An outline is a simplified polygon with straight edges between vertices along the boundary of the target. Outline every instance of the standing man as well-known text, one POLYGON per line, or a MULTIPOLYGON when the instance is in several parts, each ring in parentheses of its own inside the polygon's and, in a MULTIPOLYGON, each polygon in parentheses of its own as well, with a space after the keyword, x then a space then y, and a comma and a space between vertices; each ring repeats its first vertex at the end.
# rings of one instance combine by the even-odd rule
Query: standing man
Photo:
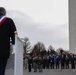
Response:
POLYGON ((32 60, 33 61, 31 53, 30 56, 28 58, 28 69, 30 73, 32 68, 32 62, 33 64, 32 60))
POLYGON ((0 7, 0 75, 5 75, 5 70, 8 58, 9 58, 10 52, 10 38, 13 45, 15 44, 15 34, 16 28, 14 23, 12 19, 7 17, 6 16, 6 11, 4 7, 0 7))
POLYGON ((60 61, 59 56, 58 54, 56 57, 56 69, 59 69, 59 65, 60 61))

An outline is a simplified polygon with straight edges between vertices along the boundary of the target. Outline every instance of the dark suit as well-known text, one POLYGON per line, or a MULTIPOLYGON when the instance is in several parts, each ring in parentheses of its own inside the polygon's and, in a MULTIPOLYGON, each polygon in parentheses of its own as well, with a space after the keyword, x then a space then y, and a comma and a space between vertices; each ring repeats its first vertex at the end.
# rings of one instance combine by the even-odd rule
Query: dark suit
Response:
POLYGON ((1 24, 0 22, 0 75, 4 75, 6 65, 7 61, 8 57, 9 59, 10 51, 10 37, 13 45, 14 43, 15 45, 15 33, 14 33, 16 30, 15 24, 14 24, 13 20, 7 17, 1 24))

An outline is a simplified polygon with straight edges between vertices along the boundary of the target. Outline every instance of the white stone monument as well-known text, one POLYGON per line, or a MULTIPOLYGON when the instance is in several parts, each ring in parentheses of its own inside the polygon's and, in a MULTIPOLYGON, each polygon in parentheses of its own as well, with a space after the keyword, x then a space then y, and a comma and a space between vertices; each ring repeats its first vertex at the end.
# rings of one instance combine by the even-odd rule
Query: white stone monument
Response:
POLYGON ((75 55, 76 53, 76 0, 68 0, 69 4, 69 48, 70 52, 74 53, 75 55))
POLYGON ((20 38, 16 35, 15 36, 15 44, 16 45, 12 46, 14 51, 13 50, 13 54, 12 55, 12 51, 11 49, 10 56, 10 57, 8 61, 6 69, 8 69, 10 72, 10 69, 15 72, 11 74, 14 75, 23 75, 23 43, 20 38))

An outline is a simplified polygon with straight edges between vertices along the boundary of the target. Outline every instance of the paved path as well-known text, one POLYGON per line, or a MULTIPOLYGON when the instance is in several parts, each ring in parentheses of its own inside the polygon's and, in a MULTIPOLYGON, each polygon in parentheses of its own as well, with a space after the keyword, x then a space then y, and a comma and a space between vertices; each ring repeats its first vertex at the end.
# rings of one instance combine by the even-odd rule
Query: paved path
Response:
MULTIPOLYGON (((42 71, 44 72, 38 72, 34 73, 32 69, 32 72, 28 72, 28 70, 24 70, 24 75, 76 75, 76 69, 74 70, 52 70, 48 69, 50 70, 47 69, 45 70, 42 71)), ((7 69, 6 71, 6 75, 14 75, 14 73, 13 69, 7 69)))

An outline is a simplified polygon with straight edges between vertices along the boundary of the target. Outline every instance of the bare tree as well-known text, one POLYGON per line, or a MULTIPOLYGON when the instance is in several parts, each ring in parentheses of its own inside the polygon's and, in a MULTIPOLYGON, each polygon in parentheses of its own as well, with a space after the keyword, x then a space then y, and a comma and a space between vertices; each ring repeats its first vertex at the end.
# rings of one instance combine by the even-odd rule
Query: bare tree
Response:
POLYGON ((50 45, 48 48, 49 51, 54 50, 53 46, 50 45))
POLYGON ((29 38, 25 37, 26 38, 22 38, 24 51, 24 54, 29 52, 31 47, 29 40, 29 38))
POLYGON ((43 43, 39 42, 38 43, 34 45, 32 52, 33 54, 35 51, 36 54, 40 54, 41 51, 45 50, 45 47, 43 43))
POLYGON ((51 53, 55 53, 55 51, 53 47, 53 46, 50 45, 48 48, 48 49, 50 52, 51 53))

